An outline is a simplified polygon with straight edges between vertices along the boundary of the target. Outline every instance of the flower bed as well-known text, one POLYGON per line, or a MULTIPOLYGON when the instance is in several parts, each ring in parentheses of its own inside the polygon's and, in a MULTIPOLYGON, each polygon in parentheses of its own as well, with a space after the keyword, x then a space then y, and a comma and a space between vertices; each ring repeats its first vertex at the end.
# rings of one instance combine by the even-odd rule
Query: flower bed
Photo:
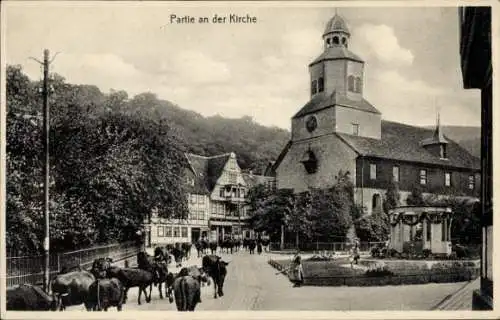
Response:
MULTIPOLYGON (((392 260, 390 262, 386 260, 361 260, 359 265, 351 269, 348 259, 339 259, 331 261, 303 261, 304 277, 304 285, 329 286, 371 286, 394 285, 436 283, 456 282, 473 280, 479 276, 479 266, 477 261, 422 261, 392 260)), ((280 271, 289 266, 290 260, 280 260, 278 261, 270 260, 269 263, 280 271)))

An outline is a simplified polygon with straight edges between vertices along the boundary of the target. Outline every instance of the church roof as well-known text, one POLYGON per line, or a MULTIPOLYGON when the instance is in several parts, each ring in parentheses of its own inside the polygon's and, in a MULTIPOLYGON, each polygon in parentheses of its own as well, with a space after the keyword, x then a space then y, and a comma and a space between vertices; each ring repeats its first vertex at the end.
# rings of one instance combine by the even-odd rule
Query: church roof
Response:
POLYGON ((310 66, 325 60, 347 59, 360 62, 365 62, 359 56, 353 53, 345 47, 341 46, 333 46, 335 47, 326 48, 324 52, 312 62, 308 65, 310 66))
POLYGON ((327 34, 333 32, 343 32, 349 34, 350 34, 349 29, 346 22, 345 21, 340 15, 336 14, 335 15, 335 16, 330 19, 325 28, 325 30, 324 34, 327 34))
POLYGON ((452 166, 457 168, 480 169, 480 159, 473 156, 467 151, 452 140, 448 139, 447 152, 448 159, 444 160, 429 152, 422 146, 421 141, 433 135, 433 131, 428 129, 383 120, 381 124, 381 140, 341 133, 336 133, 341 139, 355 150, 359 155, 373 157, 403 161, 416 162, 428 164, 452 166))
POLYGON ((227 162, 231 156, 231 153, 224 154, 208 157, 187 153, 186 156, 189 162, 195 173, 196 178, 195 181, 195 186, 197 190, 201 190, 204 187, 207 191, 211 192, 213 189, 218 179, 222 174, 224 168, 227 162))
POLYGON ((325 91, 316 95, 305 105, 300 109, 298 113, 293 116, 293 118, 298 118, 310 113, 316 112, 323 109, 337 105, 348 107, 372 113, 381 114, 379 110, 378 110, 365 99, 357 100, 353 100, 344 95, 338 94, 334 92, 329 96, 325 91))

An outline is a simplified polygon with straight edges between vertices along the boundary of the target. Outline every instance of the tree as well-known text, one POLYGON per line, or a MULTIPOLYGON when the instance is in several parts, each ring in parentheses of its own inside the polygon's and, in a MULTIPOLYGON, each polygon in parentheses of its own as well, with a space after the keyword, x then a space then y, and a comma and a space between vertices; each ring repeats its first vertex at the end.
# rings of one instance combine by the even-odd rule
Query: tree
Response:
MULTIPOLYGON (((51 111, 50 134, 51 151, 50 166, 51 180, 50 194, 51 248, 55 251, 77 248, 99 242, 130 240, 153 209, 158 209, 160 216, 186 218, 188 210, 183 185, 180 180, 186 164, 183 143, 165 120, 148 111, 148 105, 143 101, 152 102, 154 97, 144 95, 135 100, 140 106, 131 105, 122 91, 107 98, 95 86, 67 84, 59 75, 53 75, 51 82, 53 92, 50 97, 51 111), (129 112, 143 107, 143 112, 129 112)), ((40 114, 41 100, 38 91, 39 83, 30 81, 22 72, 21 67, 7 66, 7 177, 7 245, 9 249, 16 248, 19 254, 31 254, 40 252, 43 231, 41 155, 42 143, 40 114)))
POLYGON ((386 192, 385 197, 383 204, 385 213, 388 214, 390 210, 399 206, 400 204, 400 198, 401 196, 399 191, 399 187, 397 182, 394 181, 390 183, 386 192))
POLYGON ((424 205, 424 202, 422 188, 419 186, 414 186, 410 194, 407 198, 407 204, 410 205, 417 206, 424 205))

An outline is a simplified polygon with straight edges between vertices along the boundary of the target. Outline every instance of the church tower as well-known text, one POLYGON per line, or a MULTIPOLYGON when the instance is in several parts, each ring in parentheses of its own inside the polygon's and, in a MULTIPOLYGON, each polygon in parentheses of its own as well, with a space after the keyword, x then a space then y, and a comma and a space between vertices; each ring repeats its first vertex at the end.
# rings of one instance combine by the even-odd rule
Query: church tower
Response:
POLYGON ((310 100, 292 119, 292 140, 308 139, 325 134, 338 133, 352 134, 376 139, 380 139, 381 123, 381 113, 363 97, 364 61, 358 56, 349 50, 349 43, 351 39, 351 33, 347 24, 343 17, 336 13, 327 23, 322 36, 324 44, 322 54, 309 64, 310 84, 310 100))

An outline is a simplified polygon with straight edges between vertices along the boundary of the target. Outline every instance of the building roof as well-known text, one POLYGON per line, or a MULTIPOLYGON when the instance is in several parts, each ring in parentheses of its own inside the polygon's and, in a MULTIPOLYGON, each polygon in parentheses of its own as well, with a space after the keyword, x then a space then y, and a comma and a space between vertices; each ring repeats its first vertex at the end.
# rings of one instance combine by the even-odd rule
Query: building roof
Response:
POLYGON ((327 48, 326 48, 324 52, 312 62, 308 65, 310 66, 325 60, 329 60, 346 59, 355 61, 360 62, 365 62, 359 56, 353 53, 345 47, 343 46, 335 46, 327 48))
POLYGON ((336 14, 335 15, 335 16, 330 19, 326 26, 324 34, 325 35, 332 32, 343 32, 349 34, 350 34, 349 29, 346 22, 345 21, 340 15, 336 14))
POLYGON ((222 174, 224 168, 227 162, 231 156, 231 153, 228 153, 209 157, 187 153, 186 155, 187 159, 191 166, 194 171, 196 177, 195 182, 195 189, 201 191, 204 187, 205 192, 211 192, 215 185, 217 180, 222 174))
POLYGON ((335 134, 356 151, 359 155, 364 156, 403 161, 415 162, 436 165, 445 165, 459 168, 474 169, 480 170, 480 159, 473 156, 467 151, 459 145, 448 138, 447 151, 448 160, 440 159, 439 156, 434 155, 425 149, 421 142, 427 138, 433 136, 433 131, 428 129, 403 124, 389 121, 382 121, 381 126, 381 140, 340 133, 335 134))
POLYGON ((247 184, 247 188, 250 188, 255 186, 259 184, 264 184, 267 182, 272 181, 276 178, 269 176, 257 175, 249 173, 242 173, 243 178, 247 184))
POLYGON ((381 114, 376 108, 365 99, 357 100, 353 100, 344 95, 338 94, 334 91, 330 96, 326 92, 322 92, 316 95, 305 105, 300 109, 298 113, 293 116, 293 118, 298 118, 310 113, 316 112, 323 109, 337 105, 348 107, 372 113, 381 114))

